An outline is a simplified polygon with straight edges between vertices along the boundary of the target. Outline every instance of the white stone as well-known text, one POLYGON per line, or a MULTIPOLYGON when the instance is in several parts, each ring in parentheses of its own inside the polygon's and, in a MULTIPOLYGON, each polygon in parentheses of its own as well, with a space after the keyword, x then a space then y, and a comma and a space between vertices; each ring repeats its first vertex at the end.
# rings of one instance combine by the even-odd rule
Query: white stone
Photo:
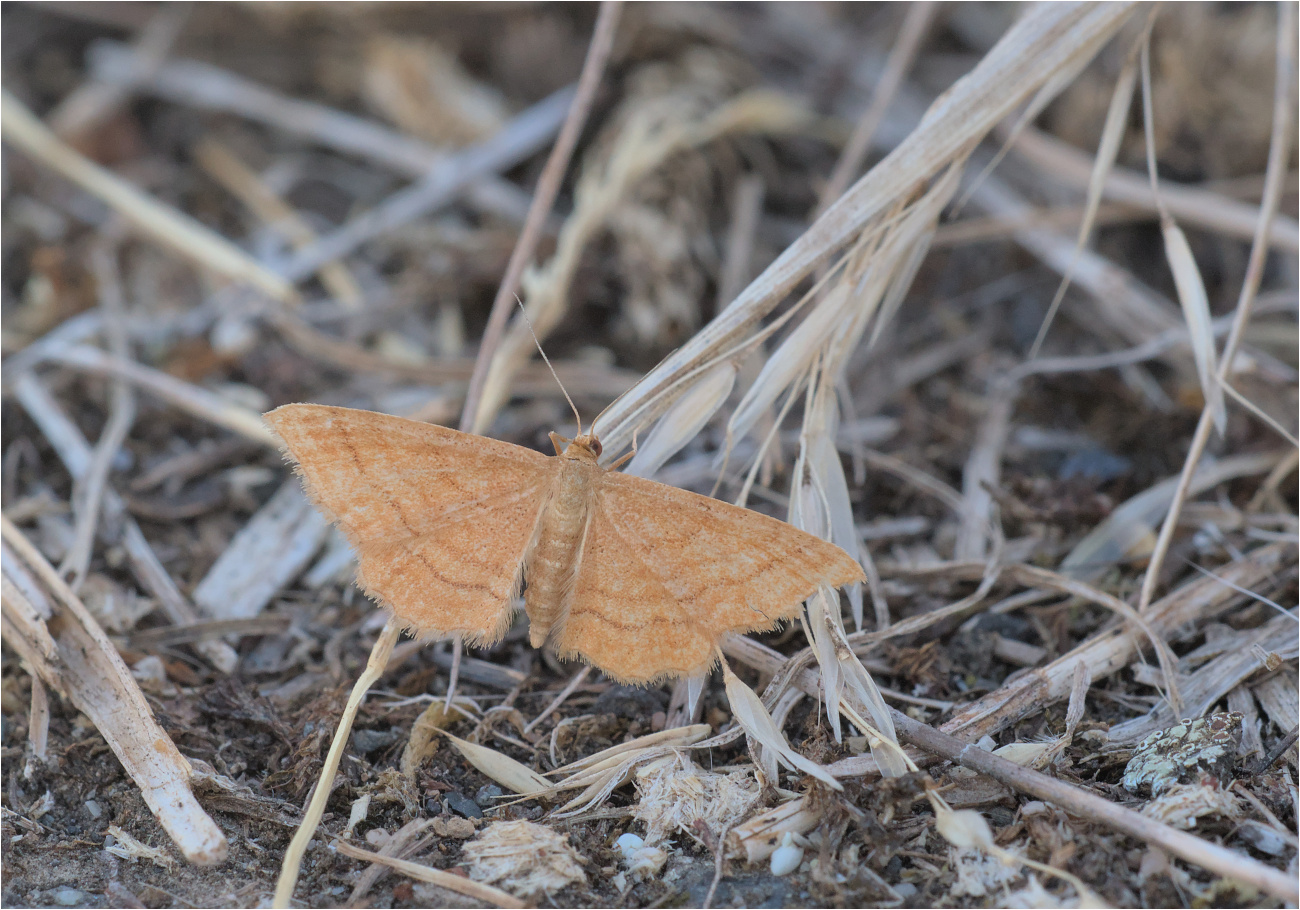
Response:
POLYGON ((795 871, 803 860, 803 848, 794 842, 793 833, 785 832, 781 845, 772 854, 770 860, 772 874, 779 877, 787 875, 795 871))
POLYGON ((615 842, 615 846, 621 851, 625 860, 631 860, 632 856, 644 845, 644 839, 635 833, 628 832, 619 836, 615 842))

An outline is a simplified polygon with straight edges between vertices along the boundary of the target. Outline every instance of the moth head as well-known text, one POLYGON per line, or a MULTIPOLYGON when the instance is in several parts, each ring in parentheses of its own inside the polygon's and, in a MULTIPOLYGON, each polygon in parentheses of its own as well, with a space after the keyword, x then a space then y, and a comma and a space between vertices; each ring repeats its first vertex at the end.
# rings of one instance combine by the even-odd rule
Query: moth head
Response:
POLYGON ((566 449, 564 453, 564 457, 595 461, 601 456, 604 448, 594 433, 579 434, 566 449))

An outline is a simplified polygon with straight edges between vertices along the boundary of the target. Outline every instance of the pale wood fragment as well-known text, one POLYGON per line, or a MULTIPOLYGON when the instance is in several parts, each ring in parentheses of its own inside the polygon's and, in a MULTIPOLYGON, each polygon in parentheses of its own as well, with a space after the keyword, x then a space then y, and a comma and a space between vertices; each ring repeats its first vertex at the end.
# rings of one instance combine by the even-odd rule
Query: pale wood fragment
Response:
MULTIPOLYGON (((1300 716, 1300 686, 1294 669, 1283 669, 1254 686, 1253 691, 1255 696, 1264 712, 1275 726, 1277 733, 1284 736, 1296 727, 1297 721, 1300 716)), ((1294 745, 1286 752, 1286 760, 1294 770, 1297 766, 1297 751, 1294 745)))
POLYGON ((296 481, 290 480, 270 499, 236 535, 195 589, 194 600, 209 616, 218 619, 244 619, 258 615, 278 592, 300 575, 325 540, 329 529, 327 520, 311 506, 296 481))
POLYGON ((157 722, 142 692, 104 631, 39 552, 7 518, 2 520, 4 546, 2 599, 5 637, 36 675, 63 694, 94 723, 133 780, 140 786, 144 801, 189 862, 212 866, 225 860, 228 848, 225 836, 197 802, 190 788, 192 768, 157 722), (41 617, 45 613, 60 620, 53 631, 41 617))
MULTIPOLYGON (((1116 627, 1099 634, 1044 667, 1030 671, 966 707, 943 725, 943 732, 965 739, 976 740, 985 735, 990 735, 1050 704, 1064 699, 1070 691, 1075 665, 1081 661, 1086 664, 1094 682, 1129 665, 1146 639, 1140 631, 1116 627)), ((1145 616, 1148 626, 1159 636, 1167 635, 1184 623, 1219 615, 1241 601, 1242 595, 1212 578, 1200 578, 1181 587, 1153 606, 1145 616)), ((1295 565, 1294 547, 1283 544, 1272 544, 1251 552, 1246 559, 1223 569, 1220 574, 1240 587, 1251 588, 1295 565)))
POLYGON ((1148 734, 1176 723, 1180 718, 1179 714, 1194 718, 1202 715, 1240 683, 1264 667, 1251 650, 1252 645, 1259 645, 1283 658, 1294 658, 1297 654, 1295 617, 1283 615, 1274 618, 1254 632, 1242 646, 1229 650, 1205 665, 1184 682, 1182 690, 1187 701, 1185 710, 1177 714, 1165 703, 1149 714, 1128 720, 1111 728, 1109 735, 1112 741, 1123 743, 1135 742, 1148 734))
MULTIPOLYGON (((126 512, 124 503, 114 489, 104 491, 103 508, 106 520, 122 522, 122 541, 135 575, 144 589, 159 601, 163 609, 177 627, 198 622, 199 616, 160 561, 132 515, 126 512)), ((50 442, 74 480, 79 480, 89 471, 92 460, 92 450, 78 428, 66 415, 56 401, 31 372, 23 372, 18 375, 12 384, 16 397, 50 442)), ((195 649, 223 673, 232 673, 239 662, 237 653, 225 641, 209 639, 195 643, 195 649)))

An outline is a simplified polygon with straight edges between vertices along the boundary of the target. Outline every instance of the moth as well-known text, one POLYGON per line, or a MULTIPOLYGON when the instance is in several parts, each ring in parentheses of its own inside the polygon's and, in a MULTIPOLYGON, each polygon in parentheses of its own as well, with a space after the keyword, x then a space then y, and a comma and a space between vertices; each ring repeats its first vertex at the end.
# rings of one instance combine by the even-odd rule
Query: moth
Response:
POLYGON ((841 548, 766 515, 599 465, 602 446, 593 431, 570 440, 551 432, 555 456, 492 439, 375 412, 311 404, 289 404, 264 415, 294 461, 316 506, 341 528, 359 555, 358 585, 415 633, 425 636, 459 634, 471 645, 492 645, 509 630, 522 588, 534 648, 549 642, 561 658, 581 657, 620 682, 639 684, 704 673, 712 666, 721 639, 728 634, 770 630, 798 615, 803 602, 822 585, 835 587, 864 579, 860 565, 841 548))

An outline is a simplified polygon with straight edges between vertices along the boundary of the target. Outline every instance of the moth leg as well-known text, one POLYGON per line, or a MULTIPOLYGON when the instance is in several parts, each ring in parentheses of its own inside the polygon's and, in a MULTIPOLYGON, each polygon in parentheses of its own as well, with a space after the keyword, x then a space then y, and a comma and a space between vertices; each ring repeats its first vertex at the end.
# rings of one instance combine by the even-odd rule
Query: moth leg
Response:
POLYGON ((553 431, 549 433, 549 437, 555 449, 557 455, 562 454, 565 449, 572 441, 553 431))
POLYGON ((638 448, 637 436, 640 428, 636 428, 633 432, 632 450, 622 456, 609 466, 607 470, 614 471, 629 461, 637 454, 638 448))

